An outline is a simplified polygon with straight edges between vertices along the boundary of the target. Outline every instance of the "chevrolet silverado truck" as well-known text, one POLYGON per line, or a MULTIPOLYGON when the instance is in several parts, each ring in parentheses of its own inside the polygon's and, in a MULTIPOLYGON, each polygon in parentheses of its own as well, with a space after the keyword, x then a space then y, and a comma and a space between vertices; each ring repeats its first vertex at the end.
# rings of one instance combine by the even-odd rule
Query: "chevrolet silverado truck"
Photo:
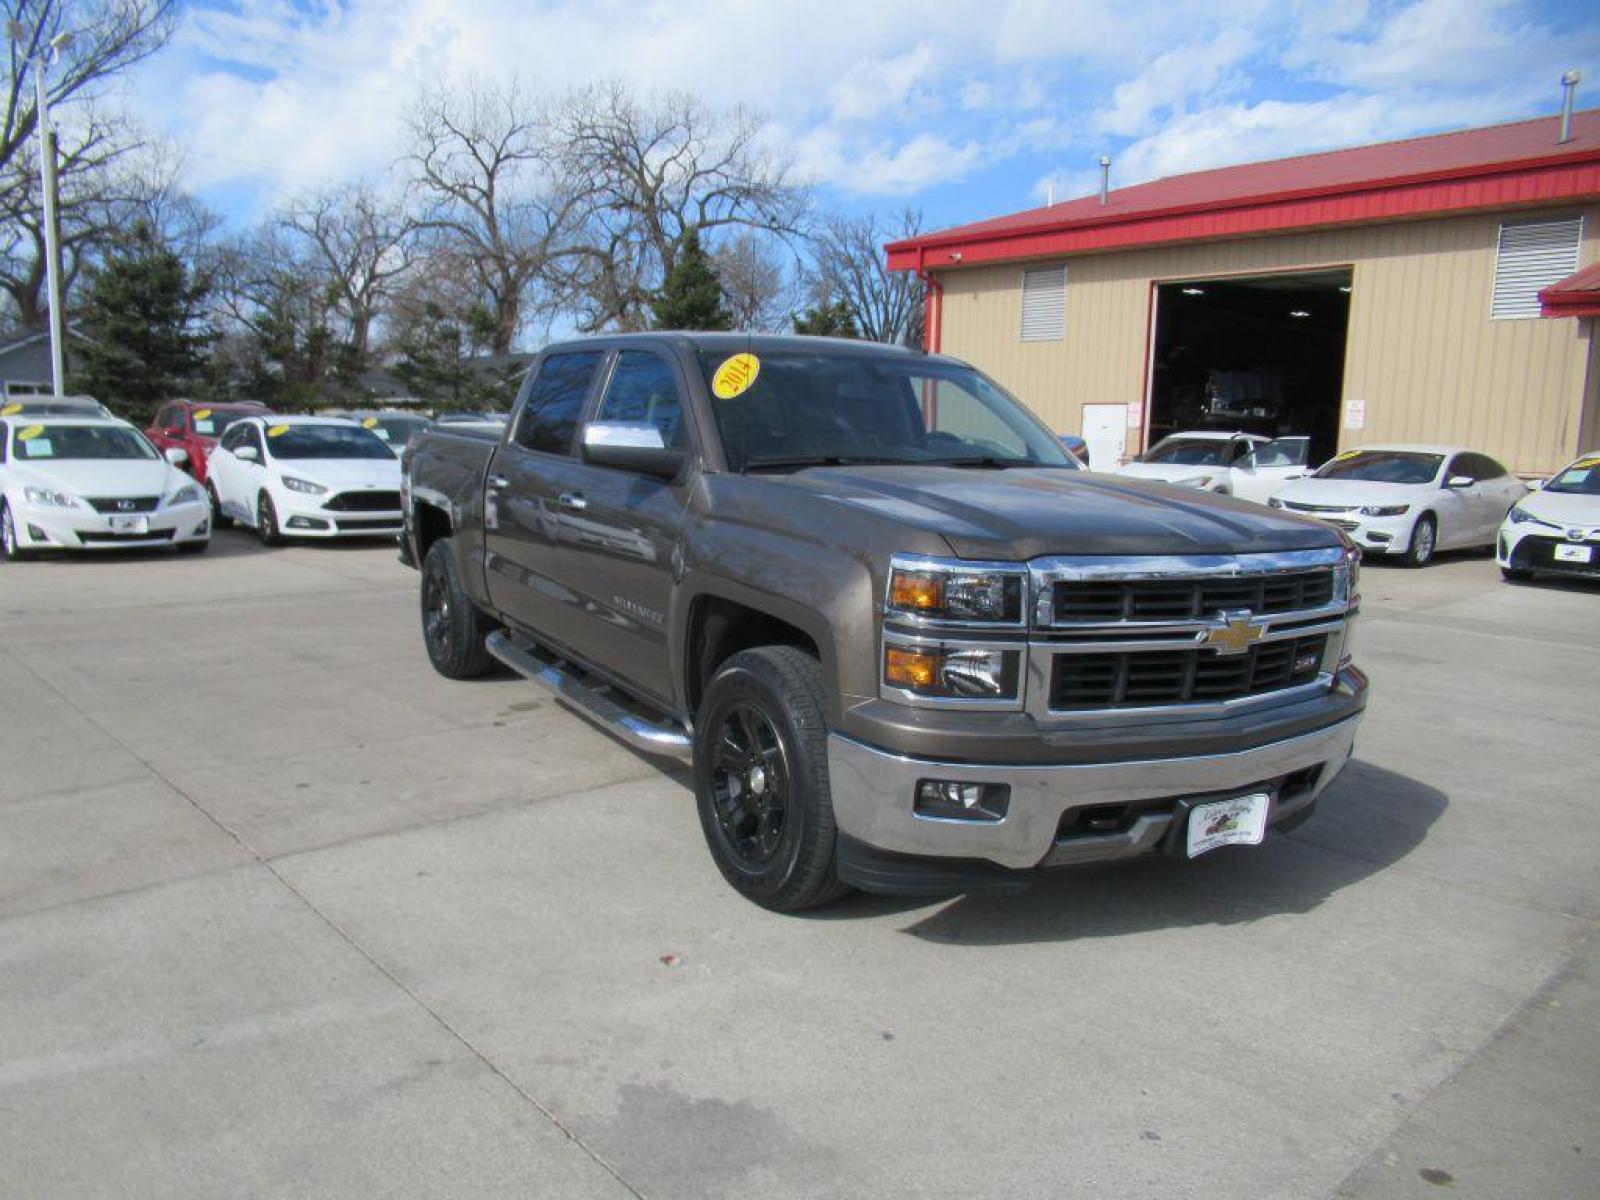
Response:
POLYGON ((951 358, 865 343, 791 337, 662 333, 598 338, 549 346, 530 370, 507 428, 434 428, 406 450, 402 560, 420 568, 422 638, 435 669, 454 680, 483 674, 498 660, 641 751, 689 762, 702 831, 721 874, 748 899, 781 912, 809 909, 855 888, 902 893, 1013 889, 1049 869, 1160 852, 1187 859, 1221 846, 1257 843, 1304 820, 1350 756, 1368 685, 1349 655, 1358 607, 1358 553, 1336 528, 1217 495, 1087 473, 1025 407, 973 367, 951 358))

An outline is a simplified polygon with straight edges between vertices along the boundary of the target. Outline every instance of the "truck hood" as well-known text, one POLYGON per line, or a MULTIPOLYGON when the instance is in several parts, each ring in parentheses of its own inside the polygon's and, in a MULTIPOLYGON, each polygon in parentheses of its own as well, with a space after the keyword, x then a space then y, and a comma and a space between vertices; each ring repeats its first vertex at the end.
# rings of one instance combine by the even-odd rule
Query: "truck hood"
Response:
POLYGON ((1323 524, 1213 494, 1071 470, 994 470, 934 467, 866 466, 813 468, 771 478, 774 484, 811 493, 825 500, 899 521, 942 537, 960 557, 1017 561, 1052 554, 1218 554, 1268 552, 1339 545, 1338 536, 1323 524))

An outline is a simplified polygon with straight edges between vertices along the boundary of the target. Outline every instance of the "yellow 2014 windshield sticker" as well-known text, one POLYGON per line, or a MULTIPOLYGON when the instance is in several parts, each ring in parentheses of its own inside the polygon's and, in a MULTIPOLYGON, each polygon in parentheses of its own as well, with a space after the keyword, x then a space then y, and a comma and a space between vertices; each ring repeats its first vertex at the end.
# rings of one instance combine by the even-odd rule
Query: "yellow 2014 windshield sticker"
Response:
POLYGON ((735 398, 747 391, 755 382, 760 372, 761 365, 758 357, 749 353, 739 353, 728 358, 720 364, 713 376, 712 387, 714 395, 719 399, 727 400, 735 398))
POLYGON ((373 429, 377 427, 379 423, 376 417, 369 417, 362 420, 361 425, 368 430, 373 429))
POLYGON ((22 411, 24 406, 20 403, 12 403, 0 408, 0 416, 10 416, 18 414, 22 411))
POLYGON ((1571 469, 1591 469, 1600 467, 1600 456, 1594 456, 1581 459, 1573 463, 1571 469))
POLYGON ((290 426, 286 424, 280 424, 269 427, 266 431, 269 438, 275 438, 281 436, 289 430, 290 426))
POLYGON ((1344 461, 1358 456, 1361 452, 1360 450, 1348 450, 1335 456, 1333 462, 1344 461))
POLYGON ((193 413, 193 417, 196 422, 209 418, 212 414, 212 410, 207 408, 197 410, 193 413))
POLYGON ((34 425, 25 428, 19 431, 16 436, 18 441, 29 441, 43 434, 45 428, 41 425, 34 425))

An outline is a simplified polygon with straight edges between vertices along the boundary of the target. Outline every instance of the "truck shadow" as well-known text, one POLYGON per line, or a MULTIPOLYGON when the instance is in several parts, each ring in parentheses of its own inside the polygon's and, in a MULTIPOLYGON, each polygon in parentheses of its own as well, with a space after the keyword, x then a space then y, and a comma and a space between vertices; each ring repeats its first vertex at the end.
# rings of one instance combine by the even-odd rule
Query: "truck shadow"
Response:
MULTIPOLYGON (((1443 792, 1410 778, 1356 759, 1320 799, 1318 810, 1306 824, 1257 848, 1228 848, 1191 862, 1156 856, 1123 864, 1067 870, 1048 876, 1025 893, 1006 895, 966 894, 906 926, 902 932, 941 944, 984 946, 1102 937, 1187 926, 1243 923, 1271 916, 1310 912, 1333 894, 1400 861, 1418 845, 1449 803, 1443 792)), ((839 916, 902 911, 903 899, 862 897, 834 906, 839 916)))

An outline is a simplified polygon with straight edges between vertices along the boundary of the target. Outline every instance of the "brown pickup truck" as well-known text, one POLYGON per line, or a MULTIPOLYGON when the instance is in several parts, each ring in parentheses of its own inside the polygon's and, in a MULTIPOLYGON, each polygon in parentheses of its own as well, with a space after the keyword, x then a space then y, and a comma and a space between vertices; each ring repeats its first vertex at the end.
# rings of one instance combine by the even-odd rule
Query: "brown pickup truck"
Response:
POLYGON ((953 359, 851 341, 719 334, 641 334, 551 345, 531 370, 506 429, 438 428, 419 436, 405 452, 403 559, 420 567, 422 635, 433 665, 451 679, 483 674, 498 659, 643 752, 690 760, 702 830, 723 876, 752 901, 786 912, 818 905, 848 890, 935 892, 1017 887, 1046 869, 1162 851, 1183 859, 1302 822, 1351 753, 1368 686, 1349 658, 1357 601, 1357 553, 1336 529, 1216 495, 1086 473, 1033 414, 977 370, 953 359))

